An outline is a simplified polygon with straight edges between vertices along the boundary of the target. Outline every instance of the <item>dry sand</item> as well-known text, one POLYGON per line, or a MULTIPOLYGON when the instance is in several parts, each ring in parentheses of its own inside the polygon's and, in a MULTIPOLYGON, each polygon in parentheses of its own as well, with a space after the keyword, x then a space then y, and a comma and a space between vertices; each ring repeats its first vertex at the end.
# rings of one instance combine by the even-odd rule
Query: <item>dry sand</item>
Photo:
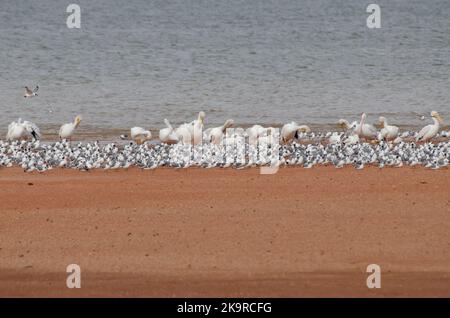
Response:
POLYGON ((284 168, 274 175, 260 175, 258 169, 241 170, 223 169, 171 169, 81 172, 70 170, 54 170, 43 174, 22 172, 19 168, 0 169, 0 296, 288 296, 450 296, 450 169, 434 171, 421 168, 388 168, 381 170, 371 167, 360 170, 349 168, 318 167, 312 169, 284 168), (370 290, 366 287, 366 266, 372 263, 380 264, 382 272, 382 289, 370 290), (72 263, 80 264, 82 272, 82 289, 66 288, 66 266, 72 263))

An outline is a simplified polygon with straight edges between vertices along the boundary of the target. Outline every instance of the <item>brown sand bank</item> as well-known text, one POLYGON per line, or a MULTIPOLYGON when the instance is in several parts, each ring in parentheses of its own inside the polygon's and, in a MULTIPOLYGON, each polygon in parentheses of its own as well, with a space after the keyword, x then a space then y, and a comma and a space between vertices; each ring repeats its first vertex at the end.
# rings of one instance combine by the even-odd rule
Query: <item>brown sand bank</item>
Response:
POLYGON ((70 170, 55 170, 42 174, 27 174, 16 168, 0 169, 0 296, 387 296, 450 296, 450 169, 434 171, 417 168, 365 169, 318 167, 313 169, 283 168, 275 175, 259 175, 259 169, 240 170, 224 169, 171 169, 81 172, 70 170), (370 290, 366 287, 366 266, 372 263, 380 264, 382 272, 382 289, 370 290), (82 272, 82 289, 66 288, 66 266, 72 263, 80 264, 82 272))

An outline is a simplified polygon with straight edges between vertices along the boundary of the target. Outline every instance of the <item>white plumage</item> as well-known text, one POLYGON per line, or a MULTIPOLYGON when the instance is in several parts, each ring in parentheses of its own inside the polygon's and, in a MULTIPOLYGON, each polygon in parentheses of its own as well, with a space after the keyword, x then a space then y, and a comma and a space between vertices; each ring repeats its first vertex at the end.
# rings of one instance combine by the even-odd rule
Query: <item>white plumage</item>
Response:
POLYGON ((427 141, 431 139, 435 136, 436 136, 439 131, 440 125, 443 121, 441 116, 440 116, 438 112, 434 111, 433 110, 430 114, 432 118, 434 123, 426 126, 421 129, 416 137, 416 141, 427 141))
POLYGON ((8 131, 6 137, 7 140, 27 140, 30 138, 37 140, 41 138, 40 130, 34 123, 27 121, 23 121, 20 117, 17 122, 12 122, 8 127, 8 131))
POLYGON ((163 143, 170 144, 176 143, 179 141, 178 137, 170 123, 167 119, 164 119, 164 122, 166 126, 166 128, 164 128, 160 129, 159 134, 159 138, 163 143))
POLYGON ((141 144, 151 139, 152 135, 150 131, 140 127, 134 127, 130 129, 130 133, 131 139, 135 141, 137 144, 141 144))
POLYGON ((281 130, 281 136, 283 143, 287 143, 295 138, 296 139, 298 139, 298 133, 301 132, 310 132, 311 130, 308 126, 304 125, 299 125, 295 122, 291 122, 284 125, 281 130))
POLYGON ((398 135, 399 131, 399 129, 397 126, 389 125, 385 117, 379 117, 379 122, 381 123, 382 127, 382 128, 379 134, 379 140, 383 140, 383 139, 387 140, 391 140, 395 139, 398 135))
POLYGON ((64 124, 60 127, 59 134, 60 139, 71 139, 72 135, 74 134, 75 130, 79 125, 80 124, 82 119, 81 116, 76 116, 73 122, 64 124))
POLYGON ((209 141, 214 144, 221 144, 222 140, 227 128, 231 127, 234 123, 233 119, 229 119, 221 126, 212 128, 209 132, 209 141))

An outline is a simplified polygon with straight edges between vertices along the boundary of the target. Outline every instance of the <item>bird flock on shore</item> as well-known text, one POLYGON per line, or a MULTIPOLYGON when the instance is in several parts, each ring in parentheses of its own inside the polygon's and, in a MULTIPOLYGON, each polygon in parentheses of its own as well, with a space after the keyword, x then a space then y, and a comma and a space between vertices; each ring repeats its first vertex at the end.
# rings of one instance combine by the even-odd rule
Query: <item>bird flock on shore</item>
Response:
MULTIPOLYGON (((196 119, 174 128, 168 120, 164 120, 165 127, 159 131, 159 143, 149 142, 152 138, 151 132, 141 127, 130 128, 130 133, 121 135, 121 139, 131 141, 125 144, 92 142, 74 144, 71 139, 82 120, 82 116, 76 116, 73 122, 63 124, 58 132, 60 141, 52 143, 41 142, 42 135, 37 125, 29 121, 19 119, 9 125, 5 140, 0 140, 0 167, 20 166, 25 171, 45 171, 58 167, 71 168, 87 171, 93 169, 125 169, 133 166, 145 169, 152 169, 163 166, 179 168, 198 166, 206 168, 217 167, 234 167, 239 169, 255 166, 299 166, 310 168, 316 165, 331 165, 337 168, 352 165, 359 170, 368 165, 382 167, 422 166, 433 169, 446 168, 450 159, 450 131, 441 131, 443 120, 436 110, 429 113, 433 122, 417 132, 406 131, 401 133, 399 127, 390 124, 385 117, 379 117, 379 129, 367 122, 367 115, 363 113, 359 121, 350 122, 344 119, 337 121, 342 131, 313 133, 308 126, 290 122, 279 128, 254 125, 246 129, 233 127, 234 121, 228 118, 222 126, 205 129, 204 125, 206 114, 201 110, 196 119)), ((35 97, 39 86, 32 90, 26 87, 24 97, 28 98, 35 97)))
POLYGON ((366 117, 364 113, 360 122, 349 123, 343 120, 338 121, 343 128, 343 132, 314 133, 305 125, 299 125, 294 122, 286 124, 280 129, 255 125, 247 129, 238 128, 232 129, 233 120, 227 120, 222 126, 203 130, 203 123, 205 115, 202 111, 196 120, 181 125, 174 129, 166 119, 166 127, 159 131, 160 143, 148 143, 152 136, 150 131, 139 127, 131 128, 130 135, 132 142, 124 144, 92 142, 74 144, 70 139, 81 121, 81 117, 77 116, 74 121, 63 125, 59 131, 60 141, 52 143, 41 142, 41 136, 38 126, 28 121, 19 120, 10 124, 6 140, 0 142, 0 167, 20 166, 25 171, 45 171, 58 167, 71 168, 87 171, 93 169, 116 169, 134 166, 145 169, 152 169, 163 166, 179 168, 198 166, 206 168, 217 167, 234 167, 239 169, 255 166, 299 166, 310 168, 316 165, 332 165, 338 169, 348 164, 360 169, 367 165, 374 165, 380 167, 423 166, 427 168, 437 169, 447 167, 450 159, 450 132, 446 131, 439 132, 440 116, 435 112, 431 113, 435 124, 426 126, 419 132, 404 132, 400 134, 397 127, 388 125, 386 119, 380 117, 381 131, 377 130, 374 126, 364 123, 366 117), (433 138, 437 138, 437 142, 429 142, 433 138))

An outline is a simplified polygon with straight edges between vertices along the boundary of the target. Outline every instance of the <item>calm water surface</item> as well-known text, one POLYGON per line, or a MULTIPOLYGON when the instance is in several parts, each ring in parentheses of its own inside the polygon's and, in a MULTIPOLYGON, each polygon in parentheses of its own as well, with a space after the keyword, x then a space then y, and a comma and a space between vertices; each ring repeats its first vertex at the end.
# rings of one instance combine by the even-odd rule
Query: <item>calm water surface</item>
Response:
POLYGON ((176 124, 191 120, 199 110, 205 110, 207 126, 221 124, 226 118, 233 118, 238 125, 256 123, 273 125, 293 120, 321 129, 331 127, 340 118, 356 119, 361 112, 367 112, 372 123, 380 115, 385 115, 392 123, 413 127, 424 124, 417 116, 437 109, 450 123, 450 2, 446 0, 380 0, 382 28, 375 30, 366 28, 366 1, 354 0, 241 0, 178 0, 151 1, 141 0, 114 1, 106 0, 76 0, 81 7, 81 30, 67 29, 66 23, 68 1, 44 0, 1 0, 0 5, 0 134, 4 137, 8 123, 20 117, 36 122, 47 135, 54 134, 61 123, 71 121, 76 114, 83 114, 81 133, 91 137, 114 135, 136 125, 156 130, 162 127, 164 117, 176 124), (31 99, 23 99, 23 86, 40 85, 39 97, 31 99))

